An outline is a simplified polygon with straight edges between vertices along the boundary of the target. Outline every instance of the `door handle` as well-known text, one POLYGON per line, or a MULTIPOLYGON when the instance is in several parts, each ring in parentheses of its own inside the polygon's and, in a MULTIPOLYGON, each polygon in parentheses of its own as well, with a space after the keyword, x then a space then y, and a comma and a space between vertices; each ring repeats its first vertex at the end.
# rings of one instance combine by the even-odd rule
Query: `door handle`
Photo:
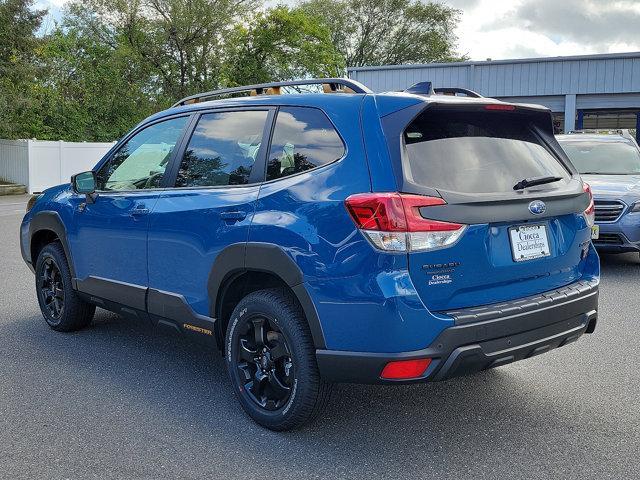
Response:
POLYGON ((222 219, 226 221, 234 222, 241 221, 245 219, 247 215, 247 212, 241 211, 225 211, 220 214, 222 219))
POLYGON ((138 204, 133 210, 132 208, 131 215, 134 216, 139 216, 146 215, 150 213, 150 209, 146 208, 144 204, 138 204))

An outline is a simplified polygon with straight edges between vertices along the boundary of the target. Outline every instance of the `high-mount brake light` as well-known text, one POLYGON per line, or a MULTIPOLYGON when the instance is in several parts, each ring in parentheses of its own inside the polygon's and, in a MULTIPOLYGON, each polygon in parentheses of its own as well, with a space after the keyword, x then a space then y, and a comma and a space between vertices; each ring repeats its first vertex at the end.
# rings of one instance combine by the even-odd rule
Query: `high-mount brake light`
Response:
POLYGON ((484 106, 485 111, 486 110, 501 111, 513 111, 517 108, 513 105, 503 104, 488 104, 484 106))
POLYGON ((345 204, 356 225, 376 248, 387 251, 399 252, 432 250, 450 246, 456 243, 466 229, 466 225, 424 218, 420 212, 421 208, 447 204, 442 198, 408 194, 394 192, 392 193, 366 193, 353 195, 346 199, 345 204))
POLYGON ((592 192, 591 188, 589 184, 585 182, 583 185, 583 191, 589 195, 589 204, 587 208, 584 212, 584 216, 587 223, 590 228, 595 224, 595 206, 592 192))

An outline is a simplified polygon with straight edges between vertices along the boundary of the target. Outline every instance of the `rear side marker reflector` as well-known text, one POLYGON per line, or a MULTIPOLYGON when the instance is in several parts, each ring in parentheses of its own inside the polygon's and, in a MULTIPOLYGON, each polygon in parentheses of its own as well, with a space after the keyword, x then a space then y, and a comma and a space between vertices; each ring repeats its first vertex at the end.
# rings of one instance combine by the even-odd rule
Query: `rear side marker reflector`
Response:
POLYGON ((417 359, 397 361, 393 361, 386 364, 381 374, 381 379, 407 379, 418 378, 422 376, 429 366, 431 362, 431 358, 425 358, 423 359, 417 359))
POLYGON ((398 252, 433 250, 453 245, 461 236, 466 229, 466 225, 429 219, 422 216, 420 209, 424 207, 434 207, 447 204, 442 198, 400 193, 366 193, 351 196, 345 201, 347 209, 351 215, 356 225, 373 245, 380 250, 398 252))

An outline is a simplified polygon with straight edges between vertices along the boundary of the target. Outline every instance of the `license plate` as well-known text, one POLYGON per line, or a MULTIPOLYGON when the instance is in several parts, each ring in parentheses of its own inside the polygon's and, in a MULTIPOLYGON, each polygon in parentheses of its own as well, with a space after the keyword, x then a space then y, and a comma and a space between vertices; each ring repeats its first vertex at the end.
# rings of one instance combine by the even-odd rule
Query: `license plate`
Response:
POLYGON ((548 238, 545 225, 522 225, 509 228, 512 251, 514 261, 518 262, 545 257, 550 255, 548 238))
POLYGON ((599 226, 597 225, 595 225, 591 227, 591 238, 594 239, 592 240, 599 239, 599 226))

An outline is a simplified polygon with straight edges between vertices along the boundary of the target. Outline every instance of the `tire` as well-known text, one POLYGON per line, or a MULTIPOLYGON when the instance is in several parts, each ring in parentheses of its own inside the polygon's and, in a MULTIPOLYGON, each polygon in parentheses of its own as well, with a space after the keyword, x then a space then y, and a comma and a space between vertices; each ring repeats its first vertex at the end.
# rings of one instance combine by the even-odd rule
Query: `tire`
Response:
POLYGON ((316 362, 314 346, 309 328, 301 308, 292 294, 284 289, 268 289, 250 293, 239 302, 231 315, 225 338, 225 361, 233 388, 245 412, 257 423, 271 430, 284 431, 299 428, 319 415, 328 404, 332 385, 321 379, 316 362))
POLYGON ((78 330, 88 325, 92 321, 95 311, 95 306, 83 301, 72 287, 71 274, 64 251, 60 243, 56 241, 45 246, 40 252, 36 261, 35 278, 37 297, 42 314, 48 325, 54 330, 62 332, 69 332, 78 330))

